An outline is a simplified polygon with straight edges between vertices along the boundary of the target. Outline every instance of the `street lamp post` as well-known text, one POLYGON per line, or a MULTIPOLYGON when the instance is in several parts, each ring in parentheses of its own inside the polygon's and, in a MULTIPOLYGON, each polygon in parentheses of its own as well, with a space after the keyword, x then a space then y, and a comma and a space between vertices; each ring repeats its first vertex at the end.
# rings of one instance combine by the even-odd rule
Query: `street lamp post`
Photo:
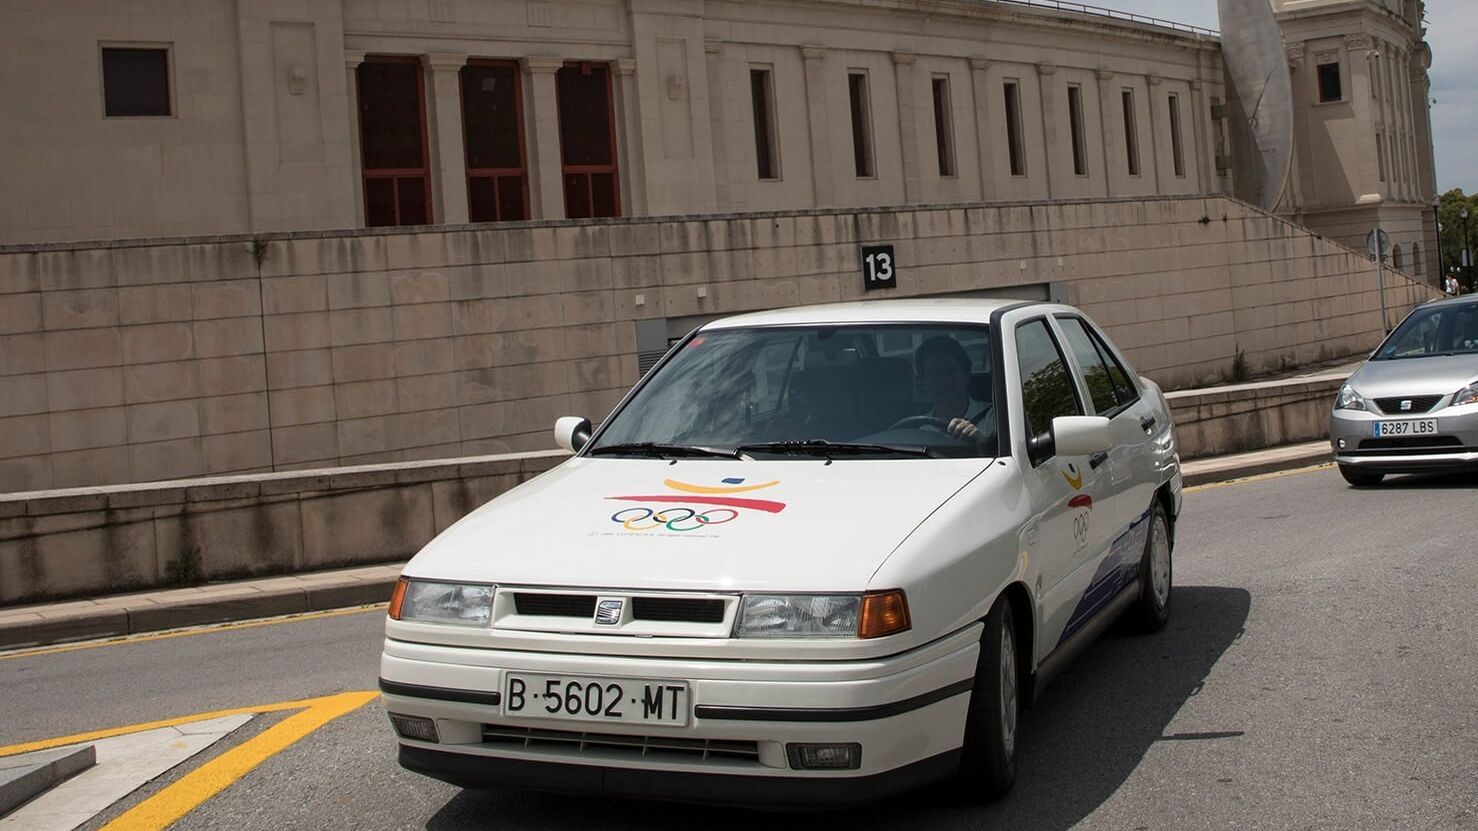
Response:
POLYGON ((1473 268, 1469 229, 1469 209, 1465 207, 1460 210, 1460 217, 1463 221, 1464 236, 1462 250, 1462 269, 1466 291, 1473 292, 1473 268))

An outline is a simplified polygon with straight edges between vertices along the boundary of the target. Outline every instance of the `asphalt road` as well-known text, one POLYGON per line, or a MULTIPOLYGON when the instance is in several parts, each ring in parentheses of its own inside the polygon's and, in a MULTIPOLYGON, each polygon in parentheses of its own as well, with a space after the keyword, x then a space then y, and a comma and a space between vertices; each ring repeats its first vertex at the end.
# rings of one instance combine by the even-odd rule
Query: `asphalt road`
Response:
MULTIPOLYGON (((1177 546, 1172 623, 1154 637, 1107 635, 1058 680, 1024 720, 1017 788, 1005 801, 985 808, 959 809, 929 790, 842 815, 760 815, 731 810, 509 792, 466 792, 401 771, 394 761, 394 741, 377 701, 314 730, 184 817, 178 829, 405 829, 536 828, 765 827, 1101 829, 1478 828, 1478 504, 1475 478, 1397 479, 1378 491, 1352 491, 1330 470, 1202 489, 1188 495, 1177 546)), ((0 658, 0 745, 180 715, 375 687, 381 617, 372 612, 26 657, 0 658)), ((95 827, 180 777, 176 771, 93 821, 95 827)), ((227 741, 240 743, 283 716, 264 716, 227 741)))

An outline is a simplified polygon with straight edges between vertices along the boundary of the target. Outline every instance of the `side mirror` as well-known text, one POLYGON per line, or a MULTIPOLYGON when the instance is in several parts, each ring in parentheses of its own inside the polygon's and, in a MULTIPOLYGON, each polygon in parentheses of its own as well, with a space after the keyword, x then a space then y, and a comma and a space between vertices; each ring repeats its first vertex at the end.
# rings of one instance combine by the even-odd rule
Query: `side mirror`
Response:
POLYGON ((590 440, 592 433, 592 427, 589 420, 583 417, 573 416, 565 416, 557 419, 554 429, 556 445, 566 451, 577 452, 590 440))
POLYGON ((1109 450, 1112 446, 1109 418, 1094 416, 1067 416, 1053 419, 1052 431, 1057 455, 1066 456, 1088 456, 1109 450))

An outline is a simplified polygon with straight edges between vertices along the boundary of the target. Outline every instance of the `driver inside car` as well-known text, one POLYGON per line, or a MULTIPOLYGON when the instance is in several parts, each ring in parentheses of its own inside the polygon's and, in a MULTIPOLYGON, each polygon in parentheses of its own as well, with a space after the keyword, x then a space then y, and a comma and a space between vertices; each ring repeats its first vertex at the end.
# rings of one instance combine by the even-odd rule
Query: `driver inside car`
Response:
POLYGON ((971 362, 964 348, 952 337, 942 335, 929 338, 918 347, 915 354, 915 367, 925 398, 932 406, 926 414, 938 420, 947 434, 961 441, 982 444, 988 439, 992 421, 986 418, 991 410, 991 404, 973 399, 970 395, 971 362))

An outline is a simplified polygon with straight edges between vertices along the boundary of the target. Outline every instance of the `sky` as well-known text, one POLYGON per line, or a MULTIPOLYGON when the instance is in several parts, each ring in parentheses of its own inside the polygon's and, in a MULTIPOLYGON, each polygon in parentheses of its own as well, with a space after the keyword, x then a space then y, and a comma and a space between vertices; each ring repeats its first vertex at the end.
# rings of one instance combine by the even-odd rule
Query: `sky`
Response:
MULTIPOLYGON (((1431 76, 1431 95, 1436 101, 1432 113, 1439 193, 1458 187, 1471 194, 1478 190, 1478 153, 1473 152, 1472 141, 1478 134, 1478 46, 1478 3, 1473 0, 1427 0, 1428 39, 1434 54, 1431 76)), ((1218 27, 1216 0, 1090 0, 1098 5, 1214 29, 1218 27)))

